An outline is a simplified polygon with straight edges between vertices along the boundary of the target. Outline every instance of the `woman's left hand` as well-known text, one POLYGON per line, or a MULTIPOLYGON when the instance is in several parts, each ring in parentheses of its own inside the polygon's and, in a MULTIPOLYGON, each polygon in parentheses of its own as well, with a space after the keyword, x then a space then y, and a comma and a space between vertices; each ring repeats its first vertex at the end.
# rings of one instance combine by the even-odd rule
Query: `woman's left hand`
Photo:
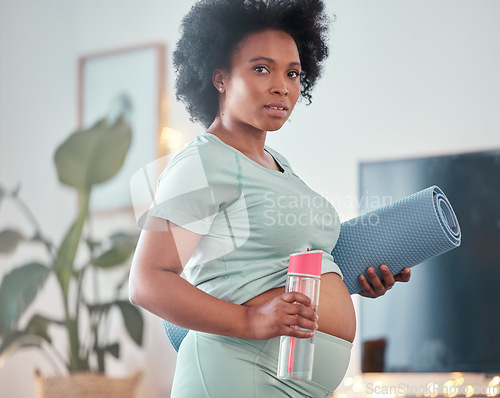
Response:
POLYGON ((359 281, 363 290, 359 292, 360 296, 371 298, 376 298, 384 295, 387 291, 391 289, 396 282, 406 282, 410 281, 411 271, 409 267, 404 268, 402 272, 394 276, 392 274, 388 267, 384 263, 380 268, 383 278, 383 280, 378 276, 373 267, 369 267, 367 271, 369 278, 369 282, 364 275, 359 275, 359 281))

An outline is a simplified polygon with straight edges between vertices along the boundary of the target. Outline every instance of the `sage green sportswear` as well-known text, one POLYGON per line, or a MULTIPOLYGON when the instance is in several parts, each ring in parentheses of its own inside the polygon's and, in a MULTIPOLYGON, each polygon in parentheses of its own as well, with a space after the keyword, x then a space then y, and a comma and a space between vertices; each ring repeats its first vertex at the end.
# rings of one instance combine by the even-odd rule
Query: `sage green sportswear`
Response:
MULTIPOLYGON (((285 286, 289 254, 309 250, 323 250, 322 273, 334 272, 343 276, 331 253, 340 233, 340 222, 336 210, 326 199, 308 187, 297 175, 283 156, 266 145, 265 150, 273 156, 281 171, 265 168, 210 133, 202 133, 184 149, 175 155, 160 176, 154 200, 147 215, 163 218, 203 236, 185 268, 186 277, 193 285, 214 296, 233 303, 241 304, 258 295, 273 288, 285 286)), ((203 397, 226 398, 267 397, 327 397, 343 377, 349 362, 351 342, 317 332, 314 367, 315 380, 309 383, 285 381, 276 379, 277 346, 279 338, 268 340, 245 340, 190 331, 179 350, 172 396, 176 398, 203 397)))
POLYGON ((279 342, 279 337, 268 340, 248 340, 190 331, 182 343, 178 355, 177 364, 170 398, 285 398, 328 398, 343 379, 349 363, 352 343, 320 332, 315 332, 315 346, 312 381, 281 380, 276 377, 279 342))
POLYGON ((289 254, 307 250, 323 250, 322 273, 333 272, 342 275, 331 254, 340 232, 340 222, 336 210, 326 199, 309 188, 294 172, 285 158, 269 147, 265 147, 281 167, 283 172, 268 169, 253 161, 212 134, 202 133, 172 159, 160 176, 154 200, 148 215, 164 218, 193 232, 204 235, 185 268, 186 276, 190 282, 207 293, 230 302, 241 304, 261 293, 285 285, 289 254))

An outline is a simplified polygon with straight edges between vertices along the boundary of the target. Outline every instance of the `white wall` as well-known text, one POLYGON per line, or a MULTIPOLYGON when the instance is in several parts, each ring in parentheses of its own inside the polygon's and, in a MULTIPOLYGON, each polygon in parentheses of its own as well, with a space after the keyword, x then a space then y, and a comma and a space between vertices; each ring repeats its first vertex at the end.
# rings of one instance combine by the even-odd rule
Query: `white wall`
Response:
MULTIPOLYGON (((363 160, 451 153, 500 147, 500 26, 496 18, 500 13, 500 3, 495 0, 422 0, 417 2, 408 0, 328 0, 328 10, 338 16, 331 34, 331 56, 325 66, 324 78, 318 83, 311 106, 298 105, 291 119, 280 132, 269 133, 268 144, 286 156, 305 181, 336 204, 343 220, 356 214, 350 205, 357 194, 357 163, 363 160)), ((76 202, 72 192, 58 184, 51 158, 55 148, 76 126, 77 58, 83 54, 155 41, 166 42, 168 59, 169 125, 193 137, 202 129, 190 124, 184 108, 175 102, 172 91, 173 75, 170 59, 180 20, 194 1, 153 0, 135 1, 0 0, 0 184, 12 188, 21 181, 21 193, 51 237, 58 241, 74 214, 76 202)), ((113 367, 117 374, 144 367, 146 374, 139 396, 168 397, 175 357, 155 317, 148 317, 145 351, 125 346, 125 365, 113 367)), ((0 390, 3 396, 13 398, 34 396, 32 375, 34 366, 51 373, 48 362, 35 350, 16 354, 0 371, 0 390)), ((15 258, 0 257, 0 275, 24 259, 43 258, 43 252, 26 245, 15 258)), ((19 216, 11 207, 3 206, 0 210, 0 228, 17 223, 19 216)), ((41 309, 57 306, 57 297, 50 285, 37 305, 41 309)), ((114 218, 113 223, 133 227, 132 216, 114 218)), ((359 371, 359 351, 355 348, 350 374, 359 371)), ((30 225, 23 223, 28 234, 30 225)))
MULTIPOLYGON (((270 135, 270 145, 281 149, 307 182, 336 205, 342 220, 355 216, 358 191, 358 162, 365 160, 386 159, 446 154, 500 147, 500 27, 496 18, 500 11, 500 3, 496 1, 402 1, 394 0, 372 1, 338 1, 329 1, 329 7, 337 16, 331 38, 331 53, 323 78, 316 89, 312 105, 299 107, 285 131, 270 135)), ((358 339, 353 351, 353 358, 348 374, 358 374, 360 370, 360 348, 358 339)), ((359 299, 354 296, 356 306, 359 299)))

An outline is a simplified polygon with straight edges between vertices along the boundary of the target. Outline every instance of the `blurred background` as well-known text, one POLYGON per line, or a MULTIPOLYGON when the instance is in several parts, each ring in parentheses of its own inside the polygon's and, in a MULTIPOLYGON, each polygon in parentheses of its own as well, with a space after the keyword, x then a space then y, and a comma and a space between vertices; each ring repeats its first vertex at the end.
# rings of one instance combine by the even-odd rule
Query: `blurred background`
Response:
MULTIPOLYGON (((493 0, 378 0, 325 0, 329 13, 336 16, 330 34, 330 56, 313 95, 313 105, 298 104, 290 120, 280 131, 269 133, 267 144, 287 157, 301 178, 335 205, 343 222, 359 213, 359 163, 369 161, 445 155, 500 149, 500 2, 493 0)), ((21 184, 20 194, 53 241, 60 241, 77 210, 78 198, 73 191, 59 183, 53 161, 54 150, 77 128, 90 125, 101 115, 112 113, 117 100, 113 95, 93 110, 92 105, 116 89, 112 84, 107 87, 94 67, 109 77, 129 69, 136 85, 125 76, 120 77, 131 92, 118 105, 127 109, 127 97, 132 103, 133 150, 138 155, 121 178, 123 189, 135 170, 183 147, 204 129, 192 123, 182 105, 176 102, 174 91, 175 78, 171 60, 181 19, 195 1, 64 0, 0 0, 0 185, 10 190, 21 184)), ((139 347, 124 335, 120 360, 112 359, 108 367, 109 375, 126 376, 140 370, 143 374, 137 397, 168 397, 175 366, 175 354, 157 318, 145 313, 143 346, 139 347)), ((0 369, 0 396, 10 398, 34 398, 34 368, 48 375, 55 373, 53 367, 37 348, 17 352, 0 369)), ((109 202, 105 191, 93 205, 92 231, 98 237, 118 228, 139 233, 134 211, 126 190, 109 202)), ((31 259, 44 259, 45 251, 35 246, 21 245, 14 255, 0 255, 0 279, 15 266, 31 259)), ((33 305, 37 311, 60 309, 57 287, 49 280, 33 305)), ((30 224, 23 221, 20 212, 6 202, 0 208, 0 229, 13 224, 30 233, 30 224)), ((357 375, 362 371, 358 338, 348 375, 357 375)))

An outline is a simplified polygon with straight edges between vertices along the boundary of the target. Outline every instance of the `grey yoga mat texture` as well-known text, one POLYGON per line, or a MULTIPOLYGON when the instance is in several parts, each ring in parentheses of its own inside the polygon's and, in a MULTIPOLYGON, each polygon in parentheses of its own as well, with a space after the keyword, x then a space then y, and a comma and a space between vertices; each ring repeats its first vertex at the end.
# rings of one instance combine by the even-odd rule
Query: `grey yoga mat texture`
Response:
POLYGON ((379 265, 386 264, 394 275, 399 273, 406 267, 412 267, 429 259, 444 253, 459 246, 461 239, 461 234, 459 224, 451 205, 441 189, 436 186, 432 186, 391 204, 342 223, 339 239, 332 253, 334 260, 342 270, 344 277, 344 282, 351 294, 357 293, 362 290, 358 280, 359 275, 364 274, 367 278, 367 268, 373 266, 380 278, 379 265))
MULTIPOLYGON (((342 223, 339 239, 332 253, 335 261, 342 270, 345 284, 351 294, 357 293, 362 289, 357 278, 362 274, 367 275, 366 271, 369 266, 374 267, 377 273, 381 277, 379 266, 386 263, 394 276, 408 266, 411 267, 460 246, 461 236, 459 224, 451 205, 442 190, 436 186, 432 186, 394 203, 342 223)), ((169 339, 177 352, 188 330, 177 326, 163 320, 163 324, 169 339)))

